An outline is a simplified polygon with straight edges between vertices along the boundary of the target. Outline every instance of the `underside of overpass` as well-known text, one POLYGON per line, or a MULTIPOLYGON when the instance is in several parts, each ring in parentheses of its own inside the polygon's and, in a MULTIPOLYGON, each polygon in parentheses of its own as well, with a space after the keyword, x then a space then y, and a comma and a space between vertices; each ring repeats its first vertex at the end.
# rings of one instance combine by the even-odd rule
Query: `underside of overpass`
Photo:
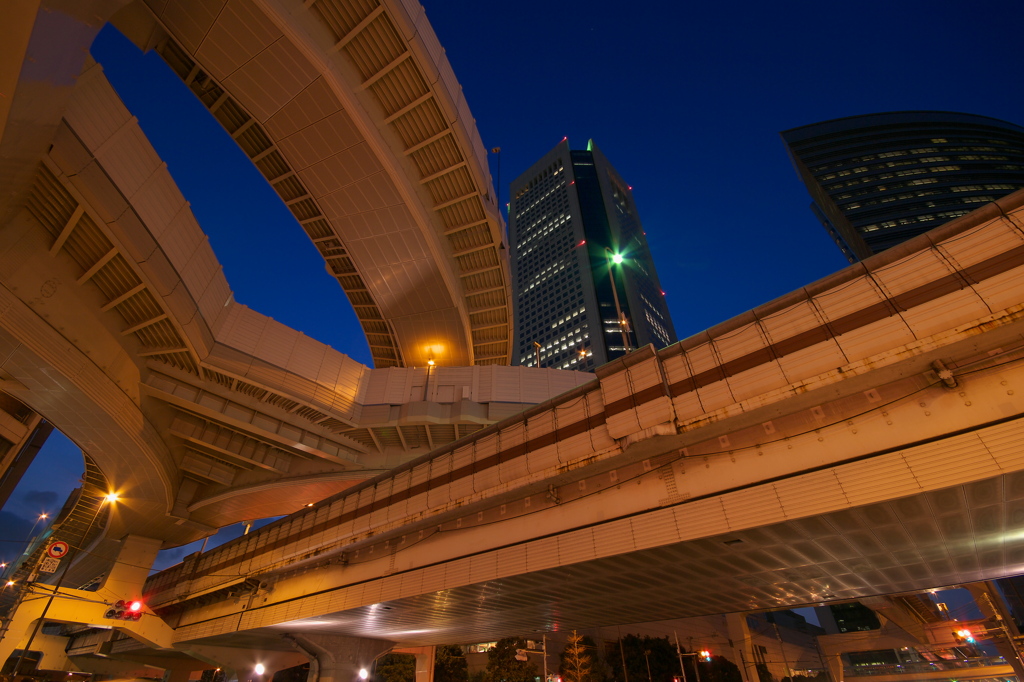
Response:
MULTIPOLYGON (((191 647, 291 652, 294 637, 317 635, 426 645, 606 624, 797 606, 905 593, 1018 574, 1024 566, 1024 408, 1018 388, 1024 376, 1020 267, 1024 267, 1024 239, 1017 224, 1022 194, 911 244, 663 351, 641 350, 600 370, 596 381, 433 452, 227 545, 193 557, 147 581, 146 603, 173 631, 163 646, 187 658, 191 647), (893 331, 877 335, 878 325, 906 325, 915 337, 895 346, 893 331), (941 254, 962 276, 925 266, 941 254), (899 312, 892 317, 875 305, 883 291, 899 312), (830 311, 823 335, 807 331, 823 311, 830 311)), ((144 648, 126 636, 112 646, 142 656, 144 648)))
MULTIPOLYGON (((317 0, 295 8, 277 2, 94 2, 85 8, 43 7, 77 27, 38 21, 4 129, 0 251, 0 389, 72 437, 126 498, 103 522, 107 538, 88 549, 97 560, 74 575, 91 578, 117 554, 136 569, 160 546, 184 543, 260 509, 295 515, 151 578, 140 625, 104 622, 107 603, 142 577, 107 579, 97 593, 64 589, 49 620, 87 625, 73 633, 75 655, 159 659, 188 665, 229 649, 295 652, 295 638, 336 637, 425 645, 602 624, 810 604, 958 584, 1018 573, 1024 568, 1024 392, 1022 194, 1012 196, 929 234, 658 353, 645 348, 587 378, 500 368, 509 355, 507 265, 479 142, 426 20, 403 4, 317 0), (98 28, 96 17, 112 17, 140 45, 157 49, 245 150, 308 232, 359 313, 380 369, 371 370, 234 302, 203 234, 173 182, 95 64, 37 57, 36 49, 81 50, 98 28), (396 240, 417 251, 399 267, 387 249, 396 240), (361 169, 339 187, 339 167, 361 169), (425 367, 427 358, 472 369, 425 367), (40 64, 65 69, 39 77, 40 64)), ((18 612, 13 632, 39 619, 38 600, 18 612)))
MULTIPOLYGON (((13 16, 5 30, 14 53, 0 74, 15 97, 4 99, 0 207, 0 390, 73 439, 124 498, 105 531, 113 538, 141 532, 174 546, 202 537, 231 522, 288 513, 574 386, 591 377, 520 372, 507 367, 510 322, 507 254, 480 136, 422 10, 399 3, 323 2, 295 17, 268 3, 55 2, 13 16), (147 48, 157 49, 175 69, 190 60, 184 79, 254 162, 312 239, 357 310, 379 369, 371 369, 236 302, 203 232, 161 161, 88 54, 88 45, 107 17, 147 48), (372 72, 364 56, 378 44, 398 55, 372 72), (345 25, 344 39, 321 42, 345 25)), ((107 541, 92 552, 110 559, 117 548, 107 541)))

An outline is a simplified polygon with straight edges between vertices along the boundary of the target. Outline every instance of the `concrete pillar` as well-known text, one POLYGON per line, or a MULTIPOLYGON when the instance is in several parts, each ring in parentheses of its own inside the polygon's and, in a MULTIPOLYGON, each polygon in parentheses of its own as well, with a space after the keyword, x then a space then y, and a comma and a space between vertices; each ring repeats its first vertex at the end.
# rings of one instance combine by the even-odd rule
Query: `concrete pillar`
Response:
POLYGON ((154 562, 162 544, 162 540, 133 535, 123 537, 116 560, 107 575, 101 588, 109 594, 122 595, 122 599, 140 598, 146 578, 154 562))
POLYGON ((733 642, 732 646, 738 654, 740 660, 736 661, 741 672, 744 682, 759 682, 759 678, 755 668, 755 661, 752 649, 752 640, 745 613, 731 613, 726 615, 727 636, 733 642))
POLYGON ((415 682, 433 682, 434 676, 434 665, 436 654, 436 646, 424 646, 422 647, 404 647, 392 649, 390 653, 415 655, 415 682))
POLYGON ((302 652, 268 650, 256 651, 231 647, 184 644, 175 647, 194 658, 220 668, 225 676, 225 682, 235 680, 242 682, 249 680, 256 682, 269 682, 277 671, 306 663, 309 657, 302 652), (257 665, 264 665, 264 672, 261 677, 254 671, 257 665))
MULTIPOLYGON (((112 622, 103 617, 108 605, 120 599, 133 599, 141 596, 145 578, 159 548, 160 540, 128 535, 122 542, 122 546, 107 578, 99 590, 90 593, 61 586, 55 593, 54 588, 40 585, 36 588, 42 596, 34 596, 21 602, 12 615, 6 636, 0 642, 0 661, 5 660, 15 648, 26 648, 32 637, 32 649, 39 649, 34 640, 42 635, 41 631, 33 639, 31 633, 36 632, 36 621, 41 618, 63 622, 113 626, 154 647, 170 646, 172 631, 157 617, 148 611, 139 622, 112 622)), ((74 561, 73 557, 64 561, 74 561)))
POLYGON ((415 682, 434 682, 434 664, 436 647, 430 646, 428 647, 421 647, 422 651, 416 652, 415 674, 416 674, 415 682))
POLYGON ((831 653, 825 656, 826 662, 832 682, 844 682, 844 667, 840 653, 831 653))
POLYGON ((38 10, 39 0, 25 0, 21 2, 5 3, 4 12, 4 20, 0 25, 0 91, 4 94, 0 99, 0 139, 2 139, 8 118, 13 97, 38 10))
POLYGON ((1013 639, 1015 627, 1000 593, 994 583, 989 581, 982 583, 975 583, 967 586, 978 607, 989 623, 993 623, 994 627, 989 628, 989 637, 1000 655, 1011 665, 1018 680, 1024 680, 1024 663, 1013 639))
MULTIPOLYGON (((310 669, 308 682, 355 682, 359 680, 359 670, 364 669, 369 671, 377 658, 392 649, 394 642, 373 639, 323 634, 289 635, 296 646, 310 657, 310 669)), ((432 664, 430 668, 432 674, 432 664)))

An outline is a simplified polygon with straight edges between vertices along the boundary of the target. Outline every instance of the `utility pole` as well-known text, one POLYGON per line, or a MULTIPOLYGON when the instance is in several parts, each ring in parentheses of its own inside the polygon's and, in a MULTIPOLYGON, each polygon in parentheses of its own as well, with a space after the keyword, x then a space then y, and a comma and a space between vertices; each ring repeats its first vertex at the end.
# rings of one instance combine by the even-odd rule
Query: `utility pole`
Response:
POLYGON ((792 678, 793 673, 789 666, 782 637, 777 624, 772 617, 772 624, 780 646, 780 650, 788 677, 792 678))
POLYGON ((628 682, 628 675, 624 650, 623 640, 621 634, 621 629, 616 628, 618 629, 620 654, 621 659, 623 668, 623 674, 624 682, 628 682))
POLYGON ((550 682, 549 678, 547 660, 546 635, 542 635, 542 646, 543 660, 544 678, 545 682, 550 682))
MULTIPOLYGON (((63 570, 51 591, 39 617, 35 624, 26 644, 14 666, 12 674, 17 677, 26 655, 29 651, 45 620, 46 615, 54 600, 57 596, 70 569, 71 563, 77 552, 76 551, 84 548, 73 544, 62 560, 63 564, 63 570)), ((79 542, 83 543, 87 542, 89 534, 99 515, 105 502, 113 504, 119 496, 115 493, 110 493, 98 503, 95 511, 79 542)), ((24 588, 29 589, 28 584, 24 588)))
POLYGON ((683 663, 683 655, 681 649, 677 632, 673 630, 673 634, 675 639, 677 656, 679 661, 682 677, 682 682, 687 682, 687 677, 683 663))

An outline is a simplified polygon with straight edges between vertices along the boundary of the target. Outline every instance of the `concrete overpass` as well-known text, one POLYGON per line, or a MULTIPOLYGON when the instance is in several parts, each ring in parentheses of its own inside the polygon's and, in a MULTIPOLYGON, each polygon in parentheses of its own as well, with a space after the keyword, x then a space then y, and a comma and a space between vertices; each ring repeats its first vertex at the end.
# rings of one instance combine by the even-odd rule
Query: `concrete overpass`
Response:
MULTIPOLYGON (((167 627, 159 640, 160 656, 203 657, 204 646, 226 651, 295 653, 296 642, 362 642, 369 648, 491 639, 506 634, 802 605, 960 584, 1019 573, 1024 565, 1024 461, 1019 444, 1024 432, 1019 384, 1024 378, 1023 193, 1018 193, 930 233, 659 352, 646 348, 600 369, 596 380, 212 551, 194 556, 146 581, 146 604, 167 627)), ((108 650, 142 657, 138 644, 127 638, 110 642, 108 650)))
MULTIPOLYGON (((155 48, 224 126, 295 215, 350 298, 366 332, 376 366, 425 366, 429 357, 444 366, 508 365, 510 329, 507 251, 484 148, 458 84, 419 3, 336 0, 311 1, 296 11, 290 4, 248 0, 96 1, 86 2, 43 2, 37 15, 13 16, 7 29, 12 53, 3 75, 13 97, 4 132, 7 188, 4 212, 15 210, 59 125, 94 34, 108 18, 145 49, 155 48)), ((141 187, 130 184, 124 193, 129 197, 141 187)))
MULTIPOLYGON (((395 3, 320 3, 293 16, 277 5, 249 3, 98 2, 46 2, 9 19, 1 80, 14 96, 3 101, 0 181, 0 390, 72 438, 126 498, 105 529, 110 538, 138 532, 173 547, 244 519, 288 513, 574 386, 584 379, 563 373, 530 374, 508 367, 508 286, 500 223, 478 134, 421 8, 395 3), (378 367, 373 370, 236 302, 205 236, 163 164, 88 55, 88 44, 107 17, 146 46, 155 45, 176 68, 194 51, 186 79, 267 177, 323 254, 360 316, 378 367), (399 55, 369 74, 359 55, 379 44, 399 55), (322 44, 337 27, 337 11, 353 22, 344 40, 322 44), (246 34, 253 40, 234 43, 226 37, 246 34)), ((13 425, 1 434, 15 452, 29 432, 13 425)), ((93 549, 109 559, 117 549, 109 542, 93 549)))
MULTIPOLYGON (((99 560, 74 574, 84 580, 107 570, 103 558, 121 557, 98 592, 64 590, 47 618, 119 630, 75 632, 71 655, 94 666, 110 654, 186 669, 204 660, 242 659, 252 647, 331 665, 327 645, 372 653, 395 641, 415 645, 582 624, 762 608, 905 591, 1020 572, 1019 439, 1021 196, 1011 197, 918 240, 658 353, 640 351, 551 402, 492 428, 483 426, 579 383, 578 377, 485 366, 507 358, 507 274, 483 155, 446 64, 419 9, 400 4, 315 1, 297 8, 274 2, 45 3, 1 28, 26 58, 0 72, 13 93, 0 140, 0 389, 62 430, 83 448, 126 501, 102 521, 105 538, 88 549, 99 560), (141 46, 155 46, 232 134, 300 220, 357 308, 380 368, 373 371, 234 302, 199 226, 134 121, 82 50, 109 16, 141 46), (138 588, 156 549, 201 537, 224 523, 301 509, 298 514, 154 578, 147 589, 152 610, 138 625, 105 621, 106 603, 138 588), (424 456, 307 509, 305 505, 418 455, 424 456), (421 291, 439 304, 429 317, 417 314, 421 291), (411 251, 394 261, 394 243, 411 251)), ((37 598, 18 611, 18 627, 39 615, 37 598)))

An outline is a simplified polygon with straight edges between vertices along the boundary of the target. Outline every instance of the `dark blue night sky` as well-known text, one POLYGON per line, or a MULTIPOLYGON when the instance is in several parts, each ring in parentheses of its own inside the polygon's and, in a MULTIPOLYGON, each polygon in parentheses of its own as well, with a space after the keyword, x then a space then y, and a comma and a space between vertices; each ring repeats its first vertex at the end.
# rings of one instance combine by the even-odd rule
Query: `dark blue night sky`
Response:
MULTIPOLYGON (((688 336, 845 267, 846 263, 808 209, 809 198, 792 167, 778 133, 785 129, 832 118, 882 111, 932 109, 983 114, 1024 125, 1023 56, 1019 41, 1020 1, 946 2, 907 0, 848 3, 799 1, 774 3, 610 2, 493 3, 476 0, 427 0, 426 11, 460 82, 487 149, 500 146, 501 197, 507 199, 508 183, 565 136, 579 149, 592 137, 632 188, 680 337, 688 336)), ((289 212, 223 130, 155 54, 143 56, 108 27, 92 50, 167 164, 210 238, 238 300, 367 363, 368 348, 345 296, 289 212)), ((76 469, 74 449, 56 445, 39 462, 3 512, 0 526, 28 530, 41 494, 58 487, 43 473, 76 469)), ((9 557, 21 536, 0 541, 0 554, 9 557)), ((498 157, 492 157, 492 176, 497 174, 498 157)))

